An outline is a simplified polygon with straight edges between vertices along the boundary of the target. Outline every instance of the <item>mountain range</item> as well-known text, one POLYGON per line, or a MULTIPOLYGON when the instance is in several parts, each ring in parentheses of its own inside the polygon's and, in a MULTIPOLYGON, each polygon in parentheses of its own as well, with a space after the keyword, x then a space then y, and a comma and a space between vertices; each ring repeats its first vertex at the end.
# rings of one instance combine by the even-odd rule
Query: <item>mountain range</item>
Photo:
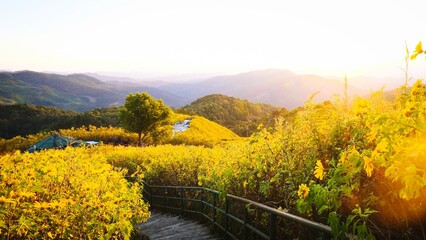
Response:
POLYGON ((180 97, 159 89, 129 82, 105 82, 84 74, 76 74, 66 75, 52 74, 28 71, 20 71, 18 72, 0 72, 0 104, 6 104, 25 103, 46 106, 53 106, 69 110, 75 110, 80 112, 102 107, 111 106, 122 105, 127 95, 131 92, 141 92, 146 91, 156 98, 161 98, 167 104, 173 107, 181 106, 187 103, 187 99, 180 97))
MULTIPOLYGON (((270 69, 249 72, 233 75, 221 76, 195 81, 181 82, 153 81, 139 81, 128 78, 124 78, 90 74, 76 74, 64 75, 29 71, 9 72, 0 72, 0 104, 28 103, 37 105, 54 106, 64 109, 72 109, 78 111, 85 111, 96 108, 110 106, 122 105, 130 92, 147 92, 156 98, 161 98, 168 105, 174 108, 182 107, 201 97, 212 94, 221 94, 247 100, 256 103, 264 103, 292 109, 302 105, 312 94, 316 93, 314 100, 318 102, 329 99, 335 94, 344 95, 344 84, 340 81, 313 75, 298 75, 286 70, 270 69)), ((348 86, 348 94, 353 95, 364 95, 368 92, 355 87, 348 86)))
MULTIPOLYGON (((248 100, 255 103, 263 103, 293 109, 302 105, 309 99, 312 94, 317 93, 314 100, 318 102, 330 99, 335 94, 344 95, 344 83, 338 80, 328 79, 315 75, 298 75, 286 70, 272 69, 267 70, 262 70, 243 73, 235 75, 215 77, 197 82, 185 83, 173 83, 158 85, 156 87, 179 96, 184 96, 191 99, 197 99, 204 96, 212 94, 220 94, 248 100)), ((348 90, 349 95, 363 95, 367 93, 366 91, 349 85, 348 90)))

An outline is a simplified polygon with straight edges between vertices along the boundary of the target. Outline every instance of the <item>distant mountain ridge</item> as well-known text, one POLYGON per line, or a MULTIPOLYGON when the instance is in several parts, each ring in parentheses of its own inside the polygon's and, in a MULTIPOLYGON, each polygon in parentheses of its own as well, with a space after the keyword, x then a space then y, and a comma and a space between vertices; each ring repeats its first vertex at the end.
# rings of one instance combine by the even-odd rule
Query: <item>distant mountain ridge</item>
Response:
MULTIPOLYGON (((146 92, 156 98, 161 98, 167 105, 176 108, 186 105, 199 98, 213 94, 220 94, 237 98, 246 99, 254 103, 263 103, 293 109, 302 105, 313 94, 318 92, 314 99, 318 102, 330 99, 335 94, 343 95, 345 85, 340 81, 329 79, 314 75, 298 75, 286 70, 269 69, 243 73, 235 75, 220 76, 197 81, 174 83, 167 82, 167 79, 159 79, 154 82, 143 82, 123 77, 111 77, 93 74, 89 76, 85 74, 75 74, 65 75, 35 72, 31 71, 7 72, 0 72, 0 104, 24 103, 47 106, 54 106, 64 109, 72 109, 80 112, 102 107, 122 105, 130 92, 146 92)), ((367 91, 358 89, 349 85, 348 91, 350 95, 365 95, 367 91)))
POLYGON ((182 106, 188 102, 186 98, 179 97, 160 89, 144 86, 142 84, 132 83, 124 84, 126 83, 107 83, 83 74, 73 74, 67 75, 51 74, 29 71, 20 71, 18 72, 0 72, 0 104, 4 104, 27 103, 37 105, 58 107, 62 109, 75 110, 80 112, 102 107, 122 105, 127 95, 131 92, 147 92, 156 98, 161 98, 168 105, 174 107, 182 106))
MULTIPOLYGON (((172 83, 160 86, 158 87, 179 96, 185 96, 192 99, 196 99, 211 94, 220 94, 248 100, 255 103, 265 103, 292 109, 303 105, 306 100, 313 94, 318 92, 314 99, 318 102, 331 99, 334 94, 344 95, 344 83, 338 80, 328 79, 314 75, 298 75, 286 70, 272 69, 242 73, 235 75, 221 76, 193 83, 176 84, 172 83)), ((362 95, 367 92, 349 85, 348 90, 349 95, 362 95)))

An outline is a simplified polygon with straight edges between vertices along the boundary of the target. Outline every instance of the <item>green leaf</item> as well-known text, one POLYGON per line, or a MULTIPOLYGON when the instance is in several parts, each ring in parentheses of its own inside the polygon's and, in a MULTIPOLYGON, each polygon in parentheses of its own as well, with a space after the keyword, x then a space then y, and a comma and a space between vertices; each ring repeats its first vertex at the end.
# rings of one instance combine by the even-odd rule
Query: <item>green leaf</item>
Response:
POLYGON ((349 229, 349 227, 353 221, 356 216, 357 215, 351 215, 347 218, 346 222, 345 227, 346 225, 346 229, 349 229))
POLYGON ((318 212, 320 215, 325 211, 329 209, 330 208, 326 205, 323 205, 318 211, 318 212))

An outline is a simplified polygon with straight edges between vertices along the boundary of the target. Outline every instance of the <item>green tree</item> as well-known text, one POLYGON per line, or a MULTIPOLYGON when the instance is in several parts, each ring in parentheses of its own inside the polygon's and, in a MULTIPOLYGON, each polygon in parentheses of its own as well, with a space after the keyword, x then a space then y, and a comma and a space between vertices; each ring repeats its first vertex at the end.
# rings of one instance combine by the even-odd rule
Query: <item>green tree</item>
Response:
POLYGON ((125 103, 123 107, 120 111, 119 118, 122 125, 126 130, 137 133, 138 135, 138 145, 141 146, 143 141, 152 133, 156 131, 161 127, 169 123, 169 118, 172 112, 170 108, 164 104, 162 99, 156 100, 151 96, 145 92, 143 93, 129 94, 126 98, 125 103))

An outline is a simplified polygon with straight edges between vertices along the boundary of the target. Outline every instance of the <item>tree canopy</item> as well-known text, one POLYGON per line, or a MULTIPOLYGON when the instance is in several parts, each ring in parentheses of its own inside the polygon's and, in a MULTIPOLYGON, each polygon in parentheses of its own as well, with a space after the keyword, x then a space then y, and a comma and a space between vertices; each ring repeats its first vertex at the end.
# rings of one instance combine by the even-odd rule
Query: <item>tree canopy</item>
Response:
POLYGON ((0 138, 10 139, 19 135, 24 136, 41 132, 71 128, 71 127, 78 128, 84 126, 108 127, 109 126, 118 127, 119 125, 118 115, 119 111, 119 107, 98 108, 88 112, 80 113, 73 111, 60 109, 55 107, 39 106, 24 104, 18 104, 14 105, 0 105, 0 138))
POLYGON ((138 134, 138 145, 141 146, 143 141, 151 134, 152 135, 158 131, 160 127, 165 125, 169 123, 169 118, 172 112, 169 107, 165 105, 161 99, 155 100, 152 96, 145 92, 142 93, 130 94, 126 97, 125 103, 123 107, 120 111, 119 118, 122 125, 125 129, 131 132, 134 132, 138 134))

